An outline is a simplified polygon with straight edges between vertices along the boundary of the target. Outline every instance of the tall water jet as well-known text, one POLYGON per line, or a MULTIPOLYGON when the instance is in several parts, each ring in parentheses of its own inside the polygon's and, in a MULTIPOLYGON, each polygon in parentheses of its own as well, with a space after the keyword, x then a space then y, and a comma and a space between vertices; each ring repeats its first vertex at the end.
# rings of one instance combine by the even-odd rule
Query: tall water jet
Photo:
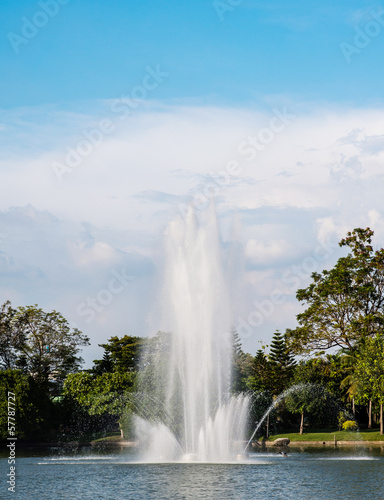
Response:
POLYGON ((248 412, 248 399, 245 395, 231 396, 232 316, 227 283, 223 269, 222 254, 215 211, 213 205, 206 215, 205 224, 199 223, 191 208, 184 218, 180 216, 169 224, 165 233, 165 260, 160 303, 160 322, 163 333, 149 343, 148 351, 144 356, 143 365, 142 388, 144 393, 152 392, 148 405, 156 405, 155 418, 147 420, 138 417, 136 424, 138 436, 142 442, 146 436, 147 459, 152 460, 163 460, 194 459, 204 461, 228 461, 235 452, 232 444, 244 440, 244 433, 248 412))

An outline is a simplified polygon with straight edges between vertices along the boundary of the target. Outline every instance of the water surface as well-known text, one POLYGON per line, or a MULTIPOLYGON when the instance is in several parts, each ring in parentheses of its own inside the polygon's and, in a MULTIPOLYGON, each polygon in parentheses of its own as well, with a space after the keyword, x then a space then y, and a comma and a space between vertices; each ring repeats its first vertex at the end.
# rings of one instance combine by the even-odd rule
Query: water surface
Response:
POLYGON ((68 453, 57 448, 17 452, 17 494, 7 493, 6 476, 9 468, 4 453, 1 460, 1 481, 0 498, 39 500, 52 499, 145 499, 191 499, 304 499, 333 500, 356 499, 384 499, 384 451, 380 448, 368 448, 306 449, 296 450, 292 448, 287 459, 271 451, 252 454, 246 463, 139 463, 134 453, 127 449, 104 451, 87 448, 68 453))

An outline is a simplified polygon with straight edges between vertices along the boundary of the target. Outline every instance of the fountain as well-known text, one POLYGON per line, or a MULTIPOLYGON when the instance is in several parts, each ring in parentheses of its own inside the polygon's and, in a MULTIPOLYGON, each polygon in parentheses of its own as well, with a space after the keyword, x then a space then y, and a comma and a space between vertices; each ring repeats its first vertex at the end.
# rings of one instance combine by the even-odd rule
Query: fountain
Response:
POLYGON ((238 444, 244 442, 249 400, 247 395, 231 395, 232 318, 228 287, 225 277, 215 211, 212 205, 207 212, 204 224, 199 222, 195 213, 190 208, 184 219, 180 216, 170 223, 165 233, 165 261, 159 305, 159 321, 163 332, 149 342, 149 347, 143 358, 143 373, 139 386, 156 407, 153 412, 154 418, 147 419, 136 417, 136 430, 145 451, 145 459, 149 461, 168 460, 199 461, 227 461, 232 459, 240 449, 238 444))

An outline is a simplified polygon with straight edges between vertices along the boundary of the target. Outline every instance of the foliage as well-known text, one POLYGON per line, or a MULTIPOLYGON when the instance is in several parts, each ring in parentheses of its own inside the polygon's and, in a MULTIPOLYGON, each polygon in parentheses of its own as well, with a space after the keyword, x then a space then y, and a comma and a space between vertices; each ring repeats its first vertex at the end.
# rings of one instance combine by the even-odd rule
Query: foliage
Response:
POLYGON ((17 311, 11 307, 11 301, 7 301, 0 306, 0 365, 2 369, 13 369, 16 365, 19 350, 25 343, 25 336, 24 332, 13 329, 14 318, 17 311))
POLYGON ((267 391, 258 391, 251 393, 251 399, 249 421, 249 433, 252 434, 256 427, 260 424, 258 435, 262 435, 265 436, 270 433, 270 429, 276 429, 276 412, 272 407, 274 399, 271 393, 267 391), (261 422, 266 413, 271 408, 268 419, 266 418, 261 422))
POLYGON ((350 351, 356 348, 368 338, 376 334, 382 327, 384 323, 384 249, 374 251, 371 242, 373 232, 369 228, 365 229, 358 228, 347 234, 346 238, 341 240, 339 246, 348 246, 351 251, 346 257, 340 258, 332 269, 312 274, 313 281, 308 288, 298 290, 296 296, 299 301, 308 305, 307 309, 296 317, 300 326, 293 330, 287 330, 287 341, 295 353, 303 353, 335 347, 346 349, 350 351))
POLYGON ((356 351, 353 351, 349 354, 345 354, 340 357, 340 371, 343 375, 343 378, 340 383, 340 388, 346 390, 345 395, 347 400, 355 402, 354 401, 357 395, 358 389, 358 381, 356 377, 355 369, 356 365, 356 351))
POLYGON ((331 393, 335 395, 340 395, 340 385, 345 375, 341 367, 340 357, 338 354, 332 355, 328 354, 324 356, 320 356, 304 360, 302 360, 296 365, 293 380, 295 384, 306 383, 310 383, 320 385, 327 389, 331 393))
POLYGON ((315 384, 311 384, 302 384, 293 386, 287 395, 285 399, 286 406, 290 412, 302 414, 303 412, 311 413, 318 409, 318 407, 324 393, 324 390, 322 386, 315 384))
POLYGON ((74 402, 90 416, 106 417, 113 416, 119 421, 119 425, 124 436, 131 431, 131 427, 130 420, 132 412, 132 401, 130 395, 133 389, 135 382, 135 374, 130 372, 124 372, 103 373, 100 375, 94 375, 88 372, 81 372, 68 375, 64 383, 63 395, 69 400, 74 402))
POLYGON ((122 406, 125 404, 124 395, 127 392, 131 392, 135 381, 135 375, 127 372, 125 373, 116 372, 112 373, 104 373, 100 375, 95 375, 85 372, 69 374, 64 382, 63 395, 73 399, 86 408, 90 415, 101 415, 105 413, 114 414, 120 414, 122 406))
POLYGON ((380 433, 384 434, 383 408, 384 400, 384 334, 377 334, 374 338, 370 338, 365 341, 360 350, 356 355, 355 375, 357 382, 357 390, 356 399, 358 402, 365 403, 372 401, 380 404, 380 433))
POLYGON ((289 351, 287 347, 285 335, 283 335, 278 331, 276 331, 273 336, 270 347, 269 360, 269 370, 271 379, 269 388, 274 395, 278 395, 288 388, 292 380, 296 363, 294 357, 289 351))
POLYGON ((233 344, 232 351, 232 390, 235 392, 244 392, 247 388, 247 380, 252 372, 252 368, 253 358, 250 354, 246 353, 242 350, 241 343, 239 336, 234 330, 232 333, 233 344))
POLYGON ((304 424, 304 416, 309 417, 310 424, 318 426, 331 425, 336 425, 339 408, 339 403, 322 385, 308 383, 306 384, 300 384, 292 387, 289 391, 285 398, 285 403, 287 410, 294 414, 301 414, 300 434, 302 433, 304 424))
POLYGON ((59 391, 66 374, 78 370, 83 360, 76 355, 80 352, 79 346, 89 345, 89 338, 77 329, 71 329, 66 319, 59 313, 55 311, 47 313, 36 306, 20 307, 15 311, 7 301, 2 307, 0 315, 0 325, 1 342, 0 357, 4 368, 20 368, 26 373, 31 374, 39 384, 46 387, 55 385, 59 391))
POLYGON ((384 404, 384 335, 378 335, 373 338, 367 340, 356 355, 355 375, 358 381, 357 400, 365 403, 370 399, 378 402, 384 404))
POLYGON ((105 351, 102 360, 95 360, 94 363, 93 371, 98 374, 117 371, 120 372, 133 372, 137 370, 140 358, 142 348, 145 342, 143 338, 126 335, 120 338, 116 336, 111 337, 106 344, 99 344, 105 351))
POLYGON ((356 431, 358 430, 358 426, 356 422, 351 420, 346 420, 342 425, 342 429, 345 431, 356 431))
POLYGON ((251 390, 257 392, 264 391, 268 390, 270 383, 270 379, 269 366, 267 358, 263 350, 259 349, 253 359, 252 368, 251 374, 247 381, 247 387, 251 390))
POLYGON ((273 336, 270 348, 270 352, 268 357, 260 348, 256 353, 251 366, 252 370, 247 383, 248 388, 254 391, 268 391, 277 396, 290 386, 293 376, 296 363, 294 358, 289 352, 287 348, 285 336, 278 331, 276 331, 273 336))
POLYGON ((24 374, 19 370, 8 370, 0 371, 0 439, 5 439, 9 436, 8 431, 8 396, 10 392, 12 396, 9 401, 15 405, 10 404, 10 410, 15 413, 14 417, 15 421, 14 425, 17 438, 25 438, 27 439, 40 437, 44 438, 49 434, 50 428, 50 421, 53 410, 52 404, 46 394, 31 376, 24 374))
POLYGON ((338 418, 338 426, 339 430, 341 429, 343 425, 348 419, 346 412, 342 411, 339 411, 338 418))

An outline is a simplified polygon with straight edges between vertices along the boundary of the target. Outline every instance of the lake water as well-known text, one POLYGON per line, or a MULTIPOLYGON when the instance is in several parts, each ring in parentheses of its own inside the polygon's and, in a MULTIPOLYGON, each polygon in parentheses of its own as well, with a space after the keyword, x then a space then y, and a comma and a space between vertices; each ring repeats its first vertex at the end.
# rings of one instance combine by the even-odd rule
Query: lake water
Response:
POLYGON ((247 463, 214 464, 192 463, 178 463, 148 464, 138 463, 135 455, 130 449, 97 450, 90 448, 82 448, 75 452, 65 452, 57 448, 29 451, 21 450, 16 453, 16 493, 7 492, 6 475, 9 471, 6 454, 1 455, 1 474, 0 497, 26 500, 65 499, 112 499, 153 500, 172 499, 255 499, 336 500, 355 499, 384 500, 384 448, 340 448, 335 449, 291 448, 287 458, 270 451, 251 454, 247 463))

